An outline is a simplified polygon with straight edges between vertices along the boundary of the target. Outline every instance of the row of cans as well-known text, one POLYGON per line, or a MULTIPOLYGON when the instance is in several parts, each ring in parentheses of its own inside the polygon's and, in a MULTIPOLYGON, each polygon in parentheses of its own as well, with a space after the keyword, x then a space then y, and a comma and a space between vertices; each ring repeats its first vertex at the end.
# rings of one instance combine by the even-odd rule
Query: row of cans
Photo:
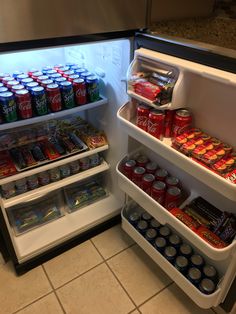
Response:
POLYGON ((145 155, 141 155, 134 159, 130 159, 124 162, 122 166, 122 170, 125 175, 135 184, 157 201, 159 204, 163 205, 166 209, 170 210, 171 208, 178 207, 183 197, 183 193, 179 179, 170 175, 166 169, 159 168, 156 162, 152 162, 145 155))
POLYGON ((32 175, 28 177, 17 180, 18 181, 8 183, 1 186, 2 196, 7 199, 26 192, 37 188, 41 186, 44 186, 50 183, 56 182, 63 179, 75 174, 79 172, 87 170, 100 164, 101 160, 100 156, 97 153, 88 157, 83 158, 61 166, 40 173, 36 175, 32 175))
POLYGON ((19 119, 26 119, 31 117, 44 115, 50 112, 56 112, 65 109, 70 109, 77 105, 83 105, 89 102, 93 102, 100 99, 98 81, 97 77, 85 69, 80 69, 74 70, 61 66, 61 68, 50 69, 49 67, 43 72, 35 70, 29 71, 27 75, 21 72, 15 72, 12 77, 8 74, 0 73, 0 99, 2 122, 13 122, 19 119))
POLYGON ((147 212, 141 212, 133 210, 128 217, 129 222, 135 227, 137 231, 143 235, 148 242, 158 250, 160 254, 164 257, 195 286, 204 294, 210 294, 215 291, 219 278, 218 272, 214 266, 207 263, 199 253, 194 251, 192 247, 184 241, 166 225, 162 225, 147 212))
POLYGON ((158 139, 162 140, 164 136, 165 137, 174 137, 182 133, 190 127, 192 122, 192 117, 190 113, 187 109, 176 110, 167 110, 163 111, 155 109, 149 106, 143 104, 137 105, 136 121, 136 125, 143 130, 147 132, 158 139))

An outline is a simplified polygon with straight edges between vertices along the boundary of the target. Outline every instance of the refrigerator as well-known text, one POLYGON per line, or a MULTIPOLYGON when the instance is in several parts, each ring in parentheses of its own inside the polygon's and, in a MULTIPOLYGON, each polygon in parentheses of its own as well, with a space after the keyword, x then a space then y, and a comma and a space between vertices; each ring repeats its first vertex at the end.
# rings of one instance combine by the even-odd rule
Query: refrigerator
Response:
MULTIPOLYGON (((1 35, 0 71, 4 73, 12 73, 17 70, 25 72, 32 68, 40 69, 57 64, 73 63, 95 74, 99 81, 99 99, 86 104, 40 116, 0 124, 0 132, 2 152, 6 152, 15 147, 14 140, 18 139, 20 134, 37 132, 44 137, 59 124, 75 120, 79 117, 97 129, 105 132, 107 140, 103 145, 88 149, 83 146, 80 150, 48 162, 44 162, 0 179, 1 186, 70 164, 100 154, 100 163, 93 167, 9 198, 2 196, 0 217, 1 229, 11 257, 18 274, 54 256, 122 220, 122 227, 135 241, 172 279, 195 303, 204 308, 216 306, 224 301, 234 280, 236 271, 235 254, 235 240, 225 248, 217 249, 206 242, 124 175, 122 166, 125 161, 139 154, 144 155, 174 176, 180 179, 185 193, 181 208, 188 204, 195 198, 200 196, 219 209, 236 214, 236 185, 183 154, 172 147, 170 138, 157 139, 136 125, 137 105, 142 103, 160 110, 174 110, 186 108, 191 112, 194 126, 230 145, 236 150, 235 135, 235 98, 236 74, 235 59, 194 47, 177 44, 138 30, 145 27, 144 1, 140 1, 139 14, 131 20, 132 8, 124 10, 130 12, 123 21, 117 21, 111 28, 100 21, 98 25, 97 34, 84 19, 77 28, 68 18, 75 15, 70 7, 70 14, 65 10, 66 24, 61 25, 61 16, 52 20, 53 6, 49 8, 44 24, 39 17, 42 11, 19 24, 19 16, 15 16, 14 28, 9 27, 1 35), (162 256, 129 222, 128 215, 133 206, 132 200, 163 225, 167 225, 176 233, 210 264, 217 268, 219 280, 215 291, 208 295, 203 293, 162 256), (149 71, 172 75, 173 92, 168 102, 157 103, 135 92, 133 88, 133 78, 137 73, 149 71), (76 210, 70 208, 70 195, 83 188, 88 189, 89 182, 93 179, 100 184, 106 196, 97 199, 76 210), (25 230, 19 222, 26 213, 32 213, 25 218, 32 219, 37 208, 48 209, 41 222, 37 217, 35 224, 25 230), (45 219, 47 214, 52 214, 51 218, 45 219), (128 20, 128 26, 123 22, 128 20)), ((27 1, 23 1, 25 9, 31 7, 27 1)), ((7 22, 12 26, 13 18, 7 22)), ((118 2, 121 11, 123 6, 118 2)))

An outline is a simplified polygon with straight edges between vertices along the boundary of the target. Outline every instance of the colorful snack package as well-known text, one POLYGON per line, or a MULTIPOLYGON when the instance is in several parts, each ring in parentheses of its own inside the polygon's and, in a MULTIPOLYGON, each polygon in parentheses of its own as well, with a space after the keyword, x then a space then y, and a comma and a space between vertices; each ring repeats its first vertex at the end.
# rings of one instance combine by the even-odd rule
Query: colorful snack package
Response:
POLYGON ((170 210, 170 213, 173 215, 182 222, 188 227, 195 232, 199 228, 199 224, 196 220, 192 218, 181 210, 182 209, 176 208, 174 208, 170 210))

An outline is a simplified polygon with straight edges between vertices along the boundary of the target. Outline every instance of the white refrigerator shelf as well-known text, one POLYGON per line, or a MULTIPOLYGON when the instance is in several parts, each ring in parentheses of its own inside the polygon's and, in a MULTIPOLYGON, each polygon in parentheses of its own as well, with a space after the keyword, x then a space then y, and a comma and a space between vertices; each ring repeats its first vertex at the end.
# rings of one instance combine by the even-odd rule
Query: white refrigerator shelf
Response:
POLYGON ((161 110, 171 109, 171 103, 168 103, 164 105, 159 105, 159 104, 152 101, 138 94, 131 90, 127 90, 128 95, 133 98, 135 98, 135 99, 144 103, 156 109, 161 110))
POLYGON ((169 138, 165 138, 161 141, 157 139, 143 130, 139 128, 135 125, 135 116, 136 112, 134 107, 131 102, 128 102, 119 109, 117 116, 121 123, 122 129, 128 133, 132 137, 144 145, 148 147, 153 151, 167 160, 173 164, 177 167, 183 170, 199 180, 225 197, 233 201, 236 201, 236 185, 228 181, 219 175, 218 175, 212 171, 192 160, 188 157, 171 147, 171 142, 169 138))
MULTIPOLYGON (((116 169, 118 174, 118 183, 120 188, 162 224, 168 224, 172 227, 178 232, 186 239, 195 245, 199 250, 210 258, 214 260, 225 260, 236 252, 236 239, 230 244, 226 247, 221 249, 217 249, 209 244, 200 237, 174 216, 167 210, 150 196, 125 176, 119 169, 119 164, 116 169)), ((187 203, 194 195, 190 195, 190 196, 183 204, 187 203)))
POLYGON ((125 208, 122 211, 122 228, 149 256, 153 259, 155 263, 159 265, 166 273, 185 293, 198 305, 203 308, 209 308, 213 306, 217 306, 220 302, 221 292, 220 284, 215 292, 209 295, 204 294, 199 290, 187 279, 169 262, 140 234, 128 221, 125 216, 125 208))
POLYGON ((36 199, 41 197, 44 195, 49 193, 49 192, 57 190, 61 188, 90 177, 105 171, 109 169, 110 168, 109 164, 105 161, 103 160, 101 164, 97 166, 76 174, 63 179, 56 182, 54 182, 38 188, 16 196, 8 199, 2 199, 2 203, 4 207, 4 208, 8 208, 18 204, 21 203, 29 202, 36 199))
POLYGON ((99 96, 102 98, 98 101, 94 102, 83 105, 77 106, 73 108, 59 111, 59 112, 50 113, 45 115, 17 121, 9 123, 5 123, 0 125, 0 131, 24 126, 46 121, 54 119, 60 118, 77 113, 81 111, 82 111, 94 108, 107 103, 108 102, 107 98, 99 96))

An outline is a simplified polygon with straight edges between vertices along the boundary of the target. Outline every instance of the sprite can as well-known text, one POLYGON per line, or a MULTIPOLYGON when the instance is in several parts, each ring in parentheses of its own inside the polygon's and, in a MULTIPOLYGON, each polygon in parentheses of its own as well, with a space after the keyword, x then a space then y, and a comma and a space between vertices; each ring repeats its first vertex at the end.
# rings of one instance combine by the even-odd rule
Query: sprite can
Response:
POLYGON ((63 104, 64 108, 67 109, 73 108, 75 106, 74 95, 72 83, 68 81, 65 81, 60 83, 60 88, 63 104))
POLYGON ((45 91, 43 87, 37 86, 39 87, 36 87, 32 88, 31 93, 33 103, 35 111, 36 114, 40 116, 44 115, 48 113, 47 101, 45 91))
POLYGON ((3 92, 1 93, 0 94, 0 101, 1 111, 3 118, 5 122, 13 122, 17 120, 17 112, 15 98, 12 92, 3 92))
POLYGON ((99 100, 100 99, 99 94, 99 89, 98 80, 96 76, 89 76, 84 80, 86 81, 87 89, 88 101, 90 102, 94 102, 99 100))

